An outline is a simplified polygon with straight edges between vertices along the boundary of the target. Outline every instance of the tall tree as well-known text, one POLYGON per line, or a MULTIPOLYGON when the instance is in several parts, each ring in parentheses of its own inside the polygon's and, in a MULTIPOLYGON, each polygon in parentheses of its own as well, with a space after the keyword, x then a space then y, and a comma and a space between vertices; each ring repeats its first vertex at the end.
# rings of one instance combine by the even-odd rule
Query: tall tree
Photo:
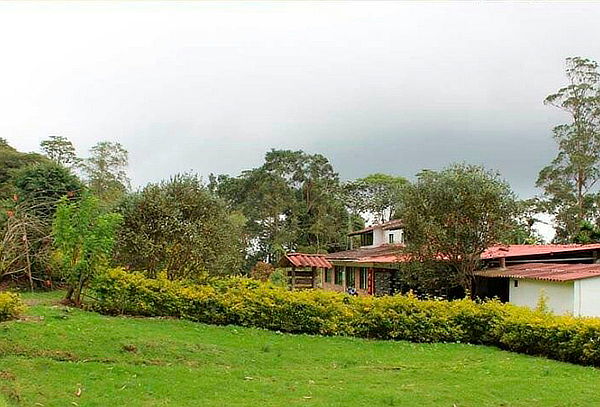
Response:
POLYGON ((403 188, 409 183, 405 178, 379 173, 375 173, 359 179, 349 182, 345 185, 346 197, 346 201, 349 207, 355 212, 372 214, 377 222, 384 222, 389 220, 395 216, 401 201, 403 188))
POLYGON ((91 156, 85 160, 83 166, 87 179, 90 190, 105 202, 114 202, 124 194, 130 188, 130 182, 126 172, 128 164, 128 152, 120 143, 114 142, 102 141, 93 146, 90 150, 91 156))
POLYGON ((501 241, 512 226, 517 207, 515 197, 508 184, 500 178, 498 174, 486 170, 482 167, 462 164, 455 164, 441 171, 424 171, 419 174, 415 183, 407 187, 403 201, 402 214, 407 240, 406 250, 416 260, 430 261, 443 260, 449 263, 457 273, 457 279, 466 290, 471 289, 481 253, 490 246, 501 241))
POLYGON ((556 126, 553 130, 554 138, 558 145, 558 154, 551 164, 541 170, 536 185, 544 189, 546 209, 554 215, 557 229, 556 241, 571 242, 578 234, 582 225, 586 222, 598 223, 598 210, 600 170, 600 76, 597 63, 586 58, 574 57, 567 59, 566 70, 568 84, 546 98, 545 103, 560 109, 569 115, 570 122, 556 126))
POLYGON ((41 149, 48 158, 58 164, 70 168, 78 165, 81 161, 77 156, 75 149, 71 141, 62 136, 51 136, 47 139, 42 141, 40 144, 41 149))
POLYGON ((243 172, 239 177, 211 176, 210 189, 226 200, 231 208, 242 210, 248 221, 246 228, 252 242, 250 264, 255 264, 257 260, 276 262, 281 255, 287 251, 297 250, 317 252, 340 250, 346 247, 346 236, 350 219, 345 207, 338 175, 325 157, 319 154, 308 154, 302 151, 280 150, 270 150, 265 156, 265 163, 257 168, 243 172))

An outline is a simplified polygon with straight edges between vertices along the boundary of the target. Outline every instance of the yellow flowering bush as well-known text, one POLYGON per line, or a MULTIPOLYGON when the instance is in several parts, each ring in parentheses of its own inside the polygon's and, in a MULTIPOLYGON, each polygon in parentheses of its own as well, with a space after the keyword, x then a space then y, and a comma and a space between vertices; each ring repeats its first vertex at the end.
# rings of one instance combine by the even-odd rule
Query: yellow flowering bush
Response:
POLYGON ((9 292, 0 292, 0 321, 4 321, 6 320, 15 318, 25 310, 25 306, 18 294, 9 292))

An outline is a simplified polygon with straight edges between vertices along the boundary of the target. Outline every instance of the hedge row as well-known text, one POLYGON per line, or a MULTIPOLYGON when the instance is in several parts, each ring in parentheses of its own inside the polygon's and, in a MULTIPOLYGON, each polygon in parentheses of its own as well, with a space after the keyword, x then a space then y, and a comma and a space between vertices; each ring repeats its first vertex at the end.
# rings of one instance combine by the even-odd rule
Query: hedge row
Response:
POLYGON ((495 301, 479 303, 466 299, 454 301, 420 300, 413 296, 353 297, 344 294, 321 291, 301 291, 291 292, 271 285, 243 279, 229 279, 203 285, 191 285, 170 281, 163 277, 148 279, 139 274, 115 269, 98 279, 93 286, 97 300, 95 306, 101 313, 177 317, 210 324, 230 324, 262 328, 286 332, 328 335, 346 335, 371 338, 405 340, 417 342, 457 342, 493 345, 509 350, 582 364, 600 366, 600 319, 555 316, 495 301))
POLYGON ((21 299, 19 295, 14 293, 8 292, 0 292, 0 321, 3 321, 15 318, 25 310, 25 306, 21 299))

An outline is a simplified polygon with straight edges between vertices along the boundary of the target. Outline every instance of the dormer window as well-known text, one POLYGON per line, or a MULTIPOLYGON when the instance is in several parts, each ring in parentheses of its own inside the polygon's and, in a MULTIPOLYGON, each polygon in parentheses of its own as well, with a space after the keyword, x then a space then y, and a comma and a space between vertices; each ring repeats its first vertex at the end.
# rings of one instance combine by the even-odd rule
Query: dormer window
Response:
POLYGON ((392 233, 391 232, 388 236, 388 242, 389 244, 393 244, 394 242, 394 234, 392 233))

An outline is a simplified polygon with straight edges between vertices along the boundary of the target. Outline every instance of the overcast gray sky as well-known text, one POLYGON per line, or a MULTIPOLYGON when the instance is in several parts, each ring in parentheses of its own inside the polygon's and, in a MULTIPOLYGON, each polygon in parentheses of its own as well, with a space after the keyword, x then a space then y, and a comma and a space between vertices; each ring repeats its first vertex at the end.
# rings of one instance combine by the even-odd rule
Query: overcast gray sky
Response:
POLYGON ((566 119, 561 113, 542 104, 544 97, 564 84, 564 58, 579 55, 600 60, 600 3, 487 3, 313 2, 150 2, 0 3, 0 135, 21 150, 37 150, 40 141, 50 135, 64 135, 73 141, 82 155, 98 140, 117 140, 130 151, 130 174, 136 186, 184 171, 238 174, 241 170, 257 166, 269 148, 301 149, 326 155, 344 179, 360 177, 378 171, 410 177, 423 168, 439 168, 457 160, 478 163, 501 171, 521 197, 533 196, 537 171, 551 160, 556 152, 550 128, 566 119))

